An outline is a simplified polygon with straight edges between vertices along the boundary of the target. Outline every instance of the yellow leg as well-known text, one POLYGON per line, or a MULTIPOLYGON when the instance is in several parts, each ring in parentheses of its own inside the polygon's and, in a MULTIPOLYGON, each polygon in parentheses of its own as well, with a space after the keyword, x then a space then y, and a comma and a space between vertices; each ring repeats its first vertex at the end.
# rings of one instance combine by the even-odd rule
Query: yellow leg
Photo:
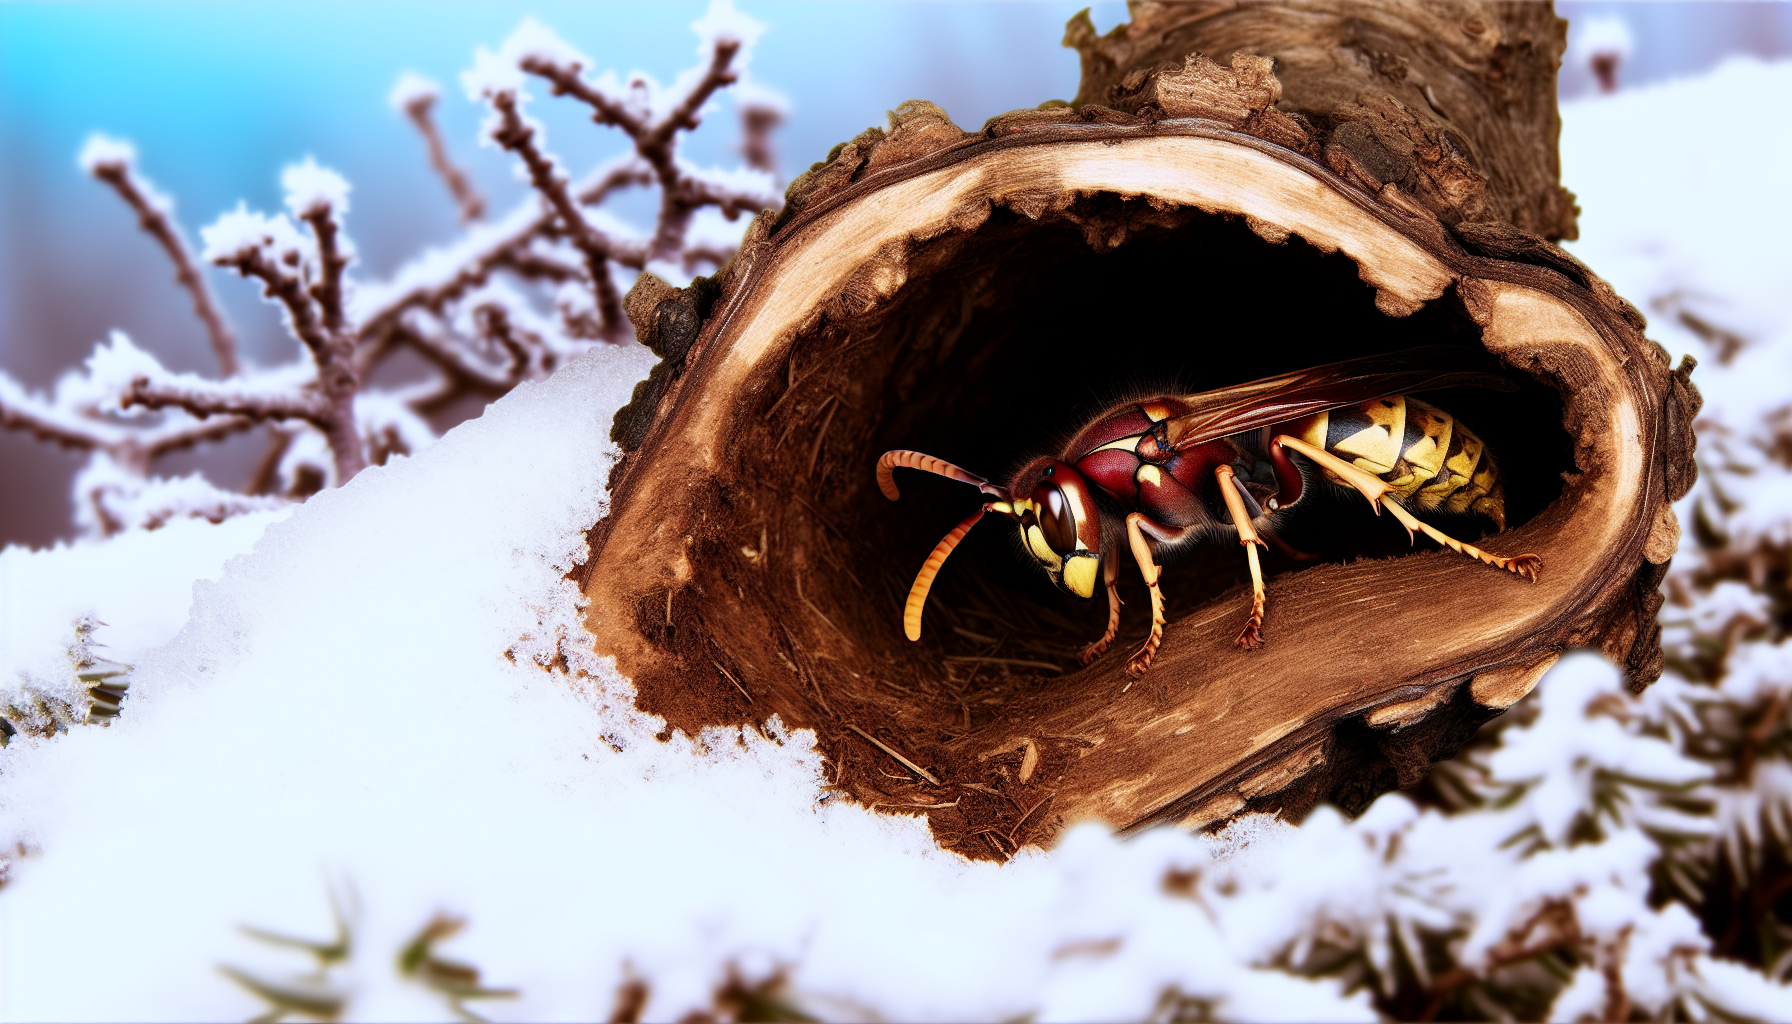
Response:
POLYGON ((1161 643, 1165 622, 1163 600, 1159 583, 1160 572, 1140 525, 1146 518, 1142 513, 1133 512, 1127 516, 1126 523, 1130 547, 1141 574, 1150 589, 1152 620, 1149 636, 1128 662, 1128 672, 1136 677, 1148 670, 1161 643))
POLYGON ((1244 628, 1236 641, 1238 646, 1248 651, 1263 646, 1261 633, 1266 599, 1258 549, 1266 546, 1255 530, 1248 512, 1234 483, 1234 473, 1230 466, 1223 465, 1215 469, 1222 496, 1239 534, 1241 544, 1246 549, 1252 581, 1252 608, 1244 628))
POLYGON ((1109 614, 1106 630, 1101 639, 1087 646, 1080 652, 1079 659, 1082 664, 1087 665, 1106 651, 1117 634, 1121 602, 1114 582, 1108 582, 1107 590, 1109 614))
POLYGON ((1379 515, 1381 500, 1393 491, 1392 487, 1380 478, 1325 451, 1300 439, 1287 435, 1278 435, 1272 442, 1298 451, 1338 476, 1365 496, 1375 511, 1379 515))
POLYGON ((1507 558, 1495 555, 1449 536, 1416 518, 1392 497, 1382 497, 1382 504, 1411 532, 1415 530, 1422 532, 1444 546, 1465 555, 1525 577, 1534 582, 1541 565, 1540 557, 1532 554, 1525 554, 1507 558))

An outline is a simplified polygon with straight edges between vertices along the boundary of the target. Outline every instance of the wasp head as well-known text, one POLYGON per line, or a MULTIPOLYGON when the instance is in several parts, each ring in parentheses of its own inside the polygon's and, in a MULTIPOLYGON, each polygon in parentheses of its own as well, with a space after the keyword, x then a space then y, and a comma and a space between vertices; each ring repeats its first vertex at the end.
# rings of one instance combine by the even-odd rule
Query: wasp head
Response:
POLYGON ((1009 489, 1010 501, 993 503, 992 510, 1009 513, 1018 523, 1024 548, 1038 561, 1056 586, 1080 598, 1093 598, 1101 575, 1101 519, 1089 486, 1073 466, 1056 459, 1041 459, 1022 469, 1009 489))

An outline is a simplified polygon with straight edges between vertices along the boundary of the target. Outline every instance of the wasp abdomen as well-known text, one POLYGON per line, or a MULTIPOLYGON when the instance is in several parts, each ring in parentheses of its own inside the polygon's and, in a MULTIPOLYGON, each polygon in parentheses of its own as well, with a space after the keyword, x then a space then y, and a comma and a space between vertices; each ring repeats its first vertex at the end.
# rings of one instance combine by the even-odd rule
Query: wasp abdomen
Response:
POLYGON ((1288 425, 1281 431, 1295 436, 1387 481, 1404 503, 1419 510, 1483 514, 1500 529, 1505 529, 1504 496, 1496 465, 1481 439, 1441 409, 1406 396, 1393 396, 1326 411, 1288 425))

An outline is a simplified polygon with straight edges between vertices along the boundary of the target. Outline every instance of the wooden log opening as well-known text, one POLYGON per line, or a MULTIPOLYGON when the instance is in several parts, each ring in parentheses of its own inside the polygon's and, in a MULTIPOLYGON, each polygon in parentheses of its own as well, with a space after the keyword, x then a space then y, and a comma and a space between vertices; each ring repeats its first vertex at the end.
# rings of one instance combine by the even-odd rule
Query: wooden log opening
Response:
MULTIPOLYGON (((641 337, 667 357, 617 423, 629 455, 612 477, 612 513, 591 531, 592 558, 580 575, 596 646, 638 684, 640 706, 686 732, 733 724, 814 728, 837 790, 892 813, 926 814, 940 844, 969 856, 1004 858, 1090 816, 1128 830, 1167 820, 1203 827, 1250 808, 1300 814, 1323 797, 1353 811, 1390 786, 1409 784, 1527 690, 1566 647, 1598 644, 1643 686, 1661 671, 1656 588, 1679 533, 1668 502, 1690 486, 1690 425, 1697 393, 1641 333, 1641 317, 1580 265, 1523 229, 1439 212, 1424 182, 1365 180, 1361 161, 1324 159, 1355 132, 1284 112, 1270 58, 1244 53, 1225 66, 1195 56, 1115 78, 1119 101, 1015 113, 964 134, 929 104, 910 104, 797 182, 783 215, 762 217, 725 273, 680 291, 644 279, 629 300, 641 337), (926 552, 980 502, 970 487, 904 473, 897 504, 879 495, 871 467, 891 447, 923 450, 993 478, 1063 442, 1091 413, 1120 398, 1219 387, 1348 357, 1441 343, 1496 355, 1517 391, 1454 390, 1426 396, 1481 434, 1500 461, 1512 527, 1483 546, 1544 559, 1535 585, 1430 546, 1411 549, 1389 517, 1342 509, 1339 550, 1363 556, 1304 568, 1272 557, 1265 649, 1233 646, 1246 602, 1244 560, 1235 546, 1215 545, 1164 574, 1171 622, 1155 667, 1134 682, 1124 660, 1149 621, 1144 589, 1126 567, 1121 640, 1105 658, 1079 669, 1075 649, 1101 633, 1106 608, 1052 589, 1001 523, 975 529, 939 577, 918 644, 902 637, 902 601, 926 552)), ((1092 54, 1115 41, 1084 38, 1086 93, 1092 54)))

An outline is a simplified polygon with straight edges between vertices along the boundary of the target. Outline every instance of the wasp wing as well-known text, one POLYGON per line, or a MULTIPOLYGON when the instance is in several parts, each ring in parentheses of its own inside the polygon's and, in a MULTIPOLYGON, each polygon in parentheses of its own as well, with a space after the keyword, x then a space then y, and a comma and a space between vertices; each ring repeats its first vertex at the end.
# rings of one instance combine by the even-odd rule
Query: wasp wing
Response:
POLYGON ((1191 410, 1166 422, 1170 446, 1179 449, 1222 437, 1392 395, 1462 386, 1475 386, 1509 391, 1517 389, 1511 381, 1482 369, 1475 369, 1471 354, 1453 346, 1431 346, 1354 359, 1179 398, 1191 410))

